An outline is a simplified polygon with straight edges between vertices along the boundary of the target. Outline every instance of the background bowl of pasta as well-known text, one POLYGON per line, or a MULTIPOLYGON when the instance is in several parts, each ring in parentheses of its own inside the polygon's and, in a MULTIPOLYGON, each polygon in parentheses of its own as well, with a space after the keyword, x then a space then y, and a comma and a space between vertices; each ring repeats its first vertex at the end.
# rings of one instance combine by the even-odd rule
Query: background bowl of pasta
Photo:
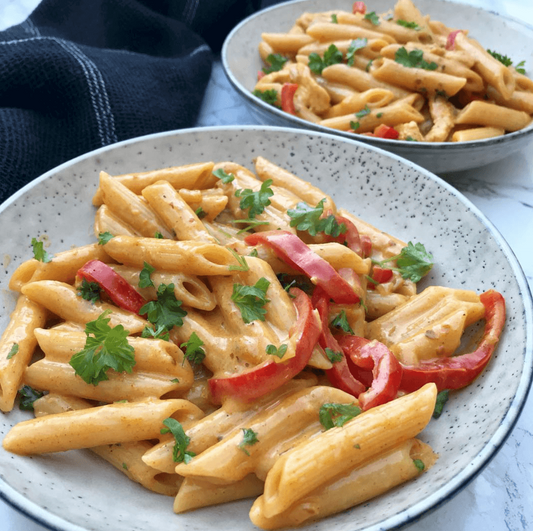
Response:
MULTIPOLYGON (((532 376, 533 364, 531 348, 532 305, 524 274, 506 242, 486 218, 466 198, 438 177, 395 155, 351 139, 316 132, 260 126, 205 128, 162 133, 123 142, 84 155, 51 171, 24 187, 0 207, 0 220, 4 228, 3 245, 5 273, 0 280, 3 295, 0 327, 4 330, 15 305, 15 294, 8 291, 8 279, 20 263, 31 257, 31 238, 45 241, 47 252, 54 253, 95 242, 93 230, 96 209, 92 204, 101 171, 117 175, 210 161, 233 161, 252 170, 254 158, 261 156, 325 191, 341 206, 369 223, 403 240, 424 243, 433 255, 435 266, 421 284, 473 290, 480 293, 492 288, 504 294, 509 317, 497 349, 488 367, 472 386, 452 393, 440 419, 432 420, 419 437, 440 455, 435 465, 419 477, 369 502, 311 525, 316 531, 390 529, 413 520, 442 504, 462 489, 490 461, 512 430, 525 401, 532 376)), ((0 495, 13 506, 52 529, 67 531, 112 528, 116 531, 155 531, 170 526, 185 530, 206 529, 249 531, 256 529, 247 517, 253 500, 248 499, 174 515, 172 498, 151 492, 129 480, 120 466, 114 468, 87 449, 29 457, 12 454, 0 447, 0 495)), ((0 439, 18 422, 32 417, 17 407, 0 417, 0 439)))
POLYGON ((304 128, 357 139, 400 155, 438 174, 475 168, 502 159, 532 141, 533 83, 530 79, 533 62, 533 29, 524 24, 475 7, 448 1, 419 0, 413 4, 408 0, 375 0, 366 2, 365 13, 352 14, 352 1, 325 2, 320 0, 304 0, 288 2, 266 9, 241 22, 226 39, 222 51, 222 62, 227 77, 257 120, 264 124, 304 128))

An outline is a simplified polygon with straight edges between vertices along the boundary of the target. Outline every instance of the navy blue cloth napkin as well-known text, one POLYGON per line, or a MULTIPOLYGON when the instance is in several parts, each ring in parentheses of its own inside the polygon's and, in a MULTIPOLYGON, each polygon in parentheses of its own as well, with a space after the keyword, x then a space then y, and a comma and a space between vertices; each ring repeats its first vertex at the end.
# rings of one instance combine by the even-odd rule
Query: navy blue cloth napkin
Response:
POLYGON ((43 0, 27 20, 0 33, 0 203, 28 182, 63 162, 94 149, 119 141, 150 133, 194 126, 211 71, 212 63, 226 36, 239 21, 262 7, 261 0, 43 0))

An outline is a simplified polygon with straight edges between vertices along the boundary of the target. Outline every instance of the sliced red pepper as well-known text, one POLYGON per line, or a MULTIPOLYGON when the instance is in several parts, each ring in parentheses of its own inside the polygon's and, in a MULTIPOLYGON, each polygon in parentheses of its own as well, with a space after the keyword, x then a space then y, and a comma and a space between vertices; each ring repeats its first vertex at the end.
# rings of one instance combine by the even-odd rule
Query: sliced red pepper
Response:
POLYGON ((365 235, 360 235, 362 247, 363 257, 364 258, 368 257, 371 255, 372 251, 372 242, 369 236, 365 235))
POLYGON ((336 303, 343 304, 357 304, 361 299, 350 284, 325 260, 313 251, 297 236, 287 231, 276 230, 255 233, 247 235, 244 241, 249 245, 263 244, 272 248, 278 257, 293 268, 308 276, 316 286, 321 286, 336 303))
POLYGON ((388 126, 384 124, 381 124, 375 128, 374 133, 376 137, 388 139, 399 139, 399 133, 392 127, 388 126))
POLYGON ((290 294, 295 296, 293 302, 297 311, 297 319, 290 332, 290 337, 296 337, 295 356, 286 361, 277 362, 273 360, 269 360, 247 371, 224 378, 213 378, 209 380, 209 386, 213 402, 219 405, 225 397, 232 397, 242 401, 251 401, 273 391, 295 376, 305 368, 311 356, 320 334, 320 326, 313 310, 310 298, 301 290, 297 288, 291 288, 290 294))
POLYGON ((125 279, 106 264, 98 260, 91 260, 78 270, 77 276, 90 282, 96 282, 117 307, 139 314, 140 309, 147 302, 125 279))
POLYGON ((435 382, 439 391, 446 389, 458 389, 469 385, 483 370, 488 363, 499 340, 505 321, 505 300, 501 294, 492 289, 480 295, 480 299, 485 308, 485 331, 477 349, 473 352, 453 357, 432 359, 421 361, 417 366, 409 366, 403 365, 403 375, 400 389, 410 392, 418 389, 428 382, 435 382))
POLYGON ((341 233, 338 237, 333 237, 329 235, 326 235, 326 241, 333 241, 344 244, 344 243, 353 251, 360 256, 363 257, 363 248, 361 238, 358 229, 352 221, 343 216, 336 214, 334 216, 338 224, 344 224, 346 228, 345 232, 341 233))
POLYGON ((262 79, 266 74, 261 70, 259 70, 257 74, 257 79, 258 81, 262 79))
POLYGON ((365 2, 359 1, 355 1, 353 4, 353 12, 354 14, 358 13, 365 14, 366 12, 366 6, 365 2))
POLYGON ((296 111, 294 103, 294 97, 295 93, 298 88, 298 84, 290 83, 283 83, 281 91, 281 106, 282 110, 286 112, 291 114, 296 115, 296 111))
POLYGON ((455 40, 458 33, 462 31, 463 30, 457 30, 453 31, 448 34, 446 43, 445 48, 447 50, 454 50, 455 48, 455 40))
POLYGON ((342 355, 342 358, 332 364, 332 368, 325 371, 329 381, 333 386, 357 397, 366 390, 366 387, 351 374, 348 363, 341 347, 338 342, 332 334, 329 327, 329 302, 327 294, 318 287, 313 295, 313 304, 318 311, 322 322, 322 329, 319 340, 320 346, 324 349, 329 349, 333 352, 342 355))
POLYGON ((402 378, 402 367, 398 360, 386 346, 376 340, 369 340, 362 337, 345 335, 340 337, 338 342, 344 353, 355 366, 367 371, 372 370, 372 381, 370 387, 358 397, 359 404, 364 411, 390 401, 396 398, 402 378))
POLYGON ((393 277, 393 271, 389 269, 382 268, 374 264, 371 278, 374 282, 368 282, 367 289, 375 289, 375 283, 380 284, 390 281, 393 277))

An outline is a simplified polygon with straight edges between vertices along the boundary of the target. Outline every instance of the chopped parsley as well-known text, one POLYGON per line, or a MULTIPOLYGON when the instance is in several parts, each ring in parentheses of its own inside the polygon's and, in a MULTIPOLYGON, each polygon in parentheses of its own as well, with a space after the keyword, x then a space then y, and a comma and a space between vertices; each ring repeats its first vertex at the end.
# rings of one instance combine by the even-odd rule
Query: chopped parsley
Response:
POLYGON ((162 233, 158 231, 156 231, 154 235, 154 238, 157 239, 164 239, 164 237, 162 233))
POLYGON ((353 66, 355 57, 355 53, 366 46, 368 42, 368 38, 358 38, 354 40, 353 39, 347 51, 346 57, 348 66, 353 66))
POLYGON ((171 330, 173 326, 183 326, 183 319, 188 313, 181 308, 182 302, 175 297, 174 290, 174 283, 169 284, 160 284, 157 290, 157 301, 150 301, 141 307, 140 311, 140 315, 146 314, 148 320, 156 326, 156 330, 161 327, 171 330))
POLYGON ((331 363, 335 363, 340 362, 343 358, 343 354, 344 353, 335 351, 329 348, 325 348, 325 353, 328 358, 331 362, 331 363))
POLYGON ((154 284, 151 278, 151 273, 155 272, 155 268, 145 261, 143 264, 143 268, 140 273, 139 280, 138 284, 140 288, 154 287, 154 284))
POLYGON ((200 205, 195 211, 196 216, 200 219, 202 219, 207 216, 207 214, 200 205))
POLYGON ((322 405, 319 411, 319 419, 323 427, 327 430, 336 427, 341 427, 348 421, 359 415, 361 411, 360 407, 354 404, 327 403, 322 405))
POLYGON ((274 89, 268 89, 264 91, 258 90, 260 89, 256 89, 251 93, 255 96, 259 98, 269 105, 276 105, 278 98, 278 92, 274 89))
POLYGON ((33 250, 34 257, 35 259, 44 263, 52 262, 53 255, 49 254, 44 248, 44 245, 42 241, 38 241, 36 238, 32 238, 31 243, 33 250))
POLYGON ((19 351, 19 345, 18 343, 14 343, 11 348, 9 354, 8 352, 7 358, 8 360, 14 357, 19 351))
POLYGON ((331 17, 331 22, 335 24, 339 24, 338 23, 337 15, 336 14, 332 14, 331 17))
POLYGON ((270 223, 267 221, 262 221, 254 219, 246 218, 248 219, 240 219, 234 220, 233 219, 232 224, 238 225, 236 224, 246 224, 246 227, 245 227, 240 230, 239 230, 237 234, 240 234, 254 229, 255 227, 263 225, 267 225, 270 223))
POLYGON ((419 243, 414 244, 410 241, 407 246, 403 248, 400 254, 381 261, 372 260, 373 263, 382 267, 389 262, 396 260, 397 268, 387 266, 388 269, 399 272, 404 279, 409 279, 415 283, 421 280, 433 267, 433 256, 427 252, 423 244, 419 243))
POLYGON ((351 130, 356 131, 360 126, 360 122, 350 121, 350 126, 351 130))
POLYGON ((229 250, 233 255, 237 261, 239 265, 230 265, 228 266, 228 270, 233 271, 233 270, 237 271, 241 271, 244 272, 249 271, 249 266, 244 256, 239 255, 236 251, 230 248, 228 248, 229 250))
POLYGON ((425 466, 422 460, 418 459, 413 459, 413 463, 420 472, 422 472, 425 468, 425 466))
POLYGON ((91 282, 83 278, 77 294, 83 298, 83 299, 94 303, 100 300, 101 296, 101 290, 100 285, 96 282, 91 282))
POLYGON ((162 421, 166 427, 160 430, 161 434, 171 433, 174 436, 175 442, 173 449, 173 461, 179 463, 183 462, 187 465, 196 454, 186 450, 190 442, 190 438, 186 435, 180 422, 170 417, 162 421))
POLYGON ((365 71, 368 72, 369 72, 371 67, 374 60, 375 59, 370 59, 365 68, 365 71))
POLYGON ((412 21, 406 21, 400 19, 396 21, 396 24, 407 28, 417 30, 415 31, 420 31, 421 28, 416 22, 412 21))
POLYGON ((448 400, 449 396, 449 389, 441 390, 437 395, 435 406, 433 414, 433 418, 438 419, 442 414, 445 405, 448 400))
POLYGON ((41 391, 37 391, 28 385, 24 385, 18 392, 20 398, 19 405, 19 409, 27 411, 34 411, 34 402, 46 394, 41 391))
POLYGON ((331 322, 331 326, 341 329, 344 332, 351 335, 355 335, 355 334, 348 321, 344 308, 331 322))
POLYGON ((249 218, 253 219, 264 211, 265 207, 271 204, 270 199, 269 198, 275 194, 269 186, 273 183, 272 179, 266 179, 261 185, 260 189, 255 192, 250 189, 240 189, 235 191, 235 196, 241 198, 240 207, 243 210, 248 209, 249 218))
MULTIPOLYGON (((487 52, 500 62, 506 66, 512 66, 513 62, 508 56, 499 54, 498 52, 492 51, 489 49, 487 49, 487 52)), ((518 73, 525 74, 525 61, 523 60, 515 66, 515 69, 518 73)))
POLYGON ((262 307, 271 300, 266 298, 266 292, 270 283, 264 276, 258 280, 254 286, 248 286, 234 283, 233 288, 233 292, 231 298, 240 310, 243 321, 247 324, 255 320, 265 321, 266 310, 262 307))
POLYGON ((199 338, 195 332, 192 333, 188 341, 181 344, 180 347, 181 349, 185 349, 185 358, 190 362, 196 364, 200 364, 205 358, 205 352, 202 346, 204 345, 203 341, 199 338))
POLYGON ((405 140, 408 141, 410 141, 417 142, 418 140, 410 136, 407 136, 405 140))
POLYGON ((366 116, 371 113, 371 109, 367 106, 369 105, 365 105, 365 107, 361 110, 355 113, 355 116, 358 118, 362 118, 366 116))
POLYGON ((220 168, 212 172, 213 175, 218 178, 225 184, 231 183, 235 178, 233 174, 229 174, 224 171, 224 169, 220 168))
POLYGON ((438 66, 435 62, 427 63, 423 58, 423 51, 419 49, 411 50, 413 51, 408 52, 405 47, 401 47, 396 51, 395 58, 396 62, 410 68, 419 68, 427 70, 436 70, 438 66))
POLYGON ((343 59, 343 55, 341 51, 332 43, 325 52, 322 59, 319 54, 315 52, 309 54, 309 61, 308 65, 311 71, 316 74, 321 75, 323 70, 327 67, 332 65, 342 63, 343 59))
POLYGON ((257 438, 257 433, 250 429, 246 428, 242 428, 243 434, 243 440, 238 446, 246 455, 250 456, 249 451, 244 446, 251 446, 259 442, 257 438))
POLYGON ((345 233, 347 229, 345 223, 338 223, 334 215, 330 215, 324 218, 323 217, 325 197, 317 203, 316 207, 312 207, 304 202, 298 203, 294 209, 287 210, 287 214, 291 218, 290 225, 300 231, 307 231, 311 236, 315 236, 319 232, 323 232, 334 237, 338 237, 341 234, 345 233))
POLYGON ((110 241, 114 236, 113 234, 107 231, 106 232, 102 232, 98 234, 98 244, 100 245, 104 245, 110 241))
POLYGON ((379 17, 374 11, 364 15, 364 19, 369 20, 372 24, 376 26, 381 24, 380 23, 379 17))
POLYGON ((279 349, 274 345, 273 344, 269 344, 266 348, 266 352, 267 354, 276 356, 281 359, 282 359, 286 352, 288 348, 288 345, 284 344, 280 345, 279 349))
POLYGON ((170 341, 169 331, 163 326, 159 326, 157 329, 147 326, 142 330, 141 337, 144 338, 148 338, 159 339, 167 341, 170 341))
POLYGON ((88 322, 85 327, 86 341, 84 349, 73 355, 69 363, 75 369, 75 374, 80 376, 85 382, 96 386, 101 381, 108 380, 107 370, 112 369, 118 372, 126 372, 131 373, 135 364, 134 349, 127 341, 129 333, 121 324, 114 327, 109 326, 110 318, 106 317, 112 311, 108 310, 99 315, 95 321, 88 322))
POLYGON ((266 75, 273 72, 280 71, 288 60, 288 59, 279 54, 269 54, 266 61, 269 65, 268 67, 264 67, 262 70, 266 75))

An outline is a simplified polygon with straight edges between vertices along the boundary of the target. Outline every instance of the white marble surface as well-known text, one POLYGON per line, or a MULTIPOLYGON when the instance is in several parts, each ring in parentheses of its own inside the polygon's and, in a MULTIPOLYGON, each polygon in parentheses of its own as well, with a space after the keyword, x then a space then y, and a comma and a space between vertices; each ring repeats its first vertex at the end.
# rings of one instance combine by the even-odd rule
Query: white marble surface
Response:
MULTIPOLYGON (((521 531, 533 528, 533 396, 531 393, 522 414, 512 433, 500 451, 480 475, 452 500, 417 522, 403 529, 410 531, 470 531, 482 529, 486 531, 521 531)), ((476 170, 443 176, 477 206, 498 229, 514 251, 526 274, 529 284, 533 289, 533 166, 533 144, 529 148, 496 164, 476 170)), ((226 80, 219 61, 214 66, 210 83, 197 122, 199 126, 246 124, 256 123, 226 80)), ((463 0, 463 2, 519 19, 533 26, 533 2, 529 0, 463 0)), ((22 21, 41 0, 0 0, 0 29, 22 21)), ((5 531, 44 531, 45 528, 29 520, 0 499, 0 530, 5 531)), ((533 65, 526 65, 531 73, 533 65)))

